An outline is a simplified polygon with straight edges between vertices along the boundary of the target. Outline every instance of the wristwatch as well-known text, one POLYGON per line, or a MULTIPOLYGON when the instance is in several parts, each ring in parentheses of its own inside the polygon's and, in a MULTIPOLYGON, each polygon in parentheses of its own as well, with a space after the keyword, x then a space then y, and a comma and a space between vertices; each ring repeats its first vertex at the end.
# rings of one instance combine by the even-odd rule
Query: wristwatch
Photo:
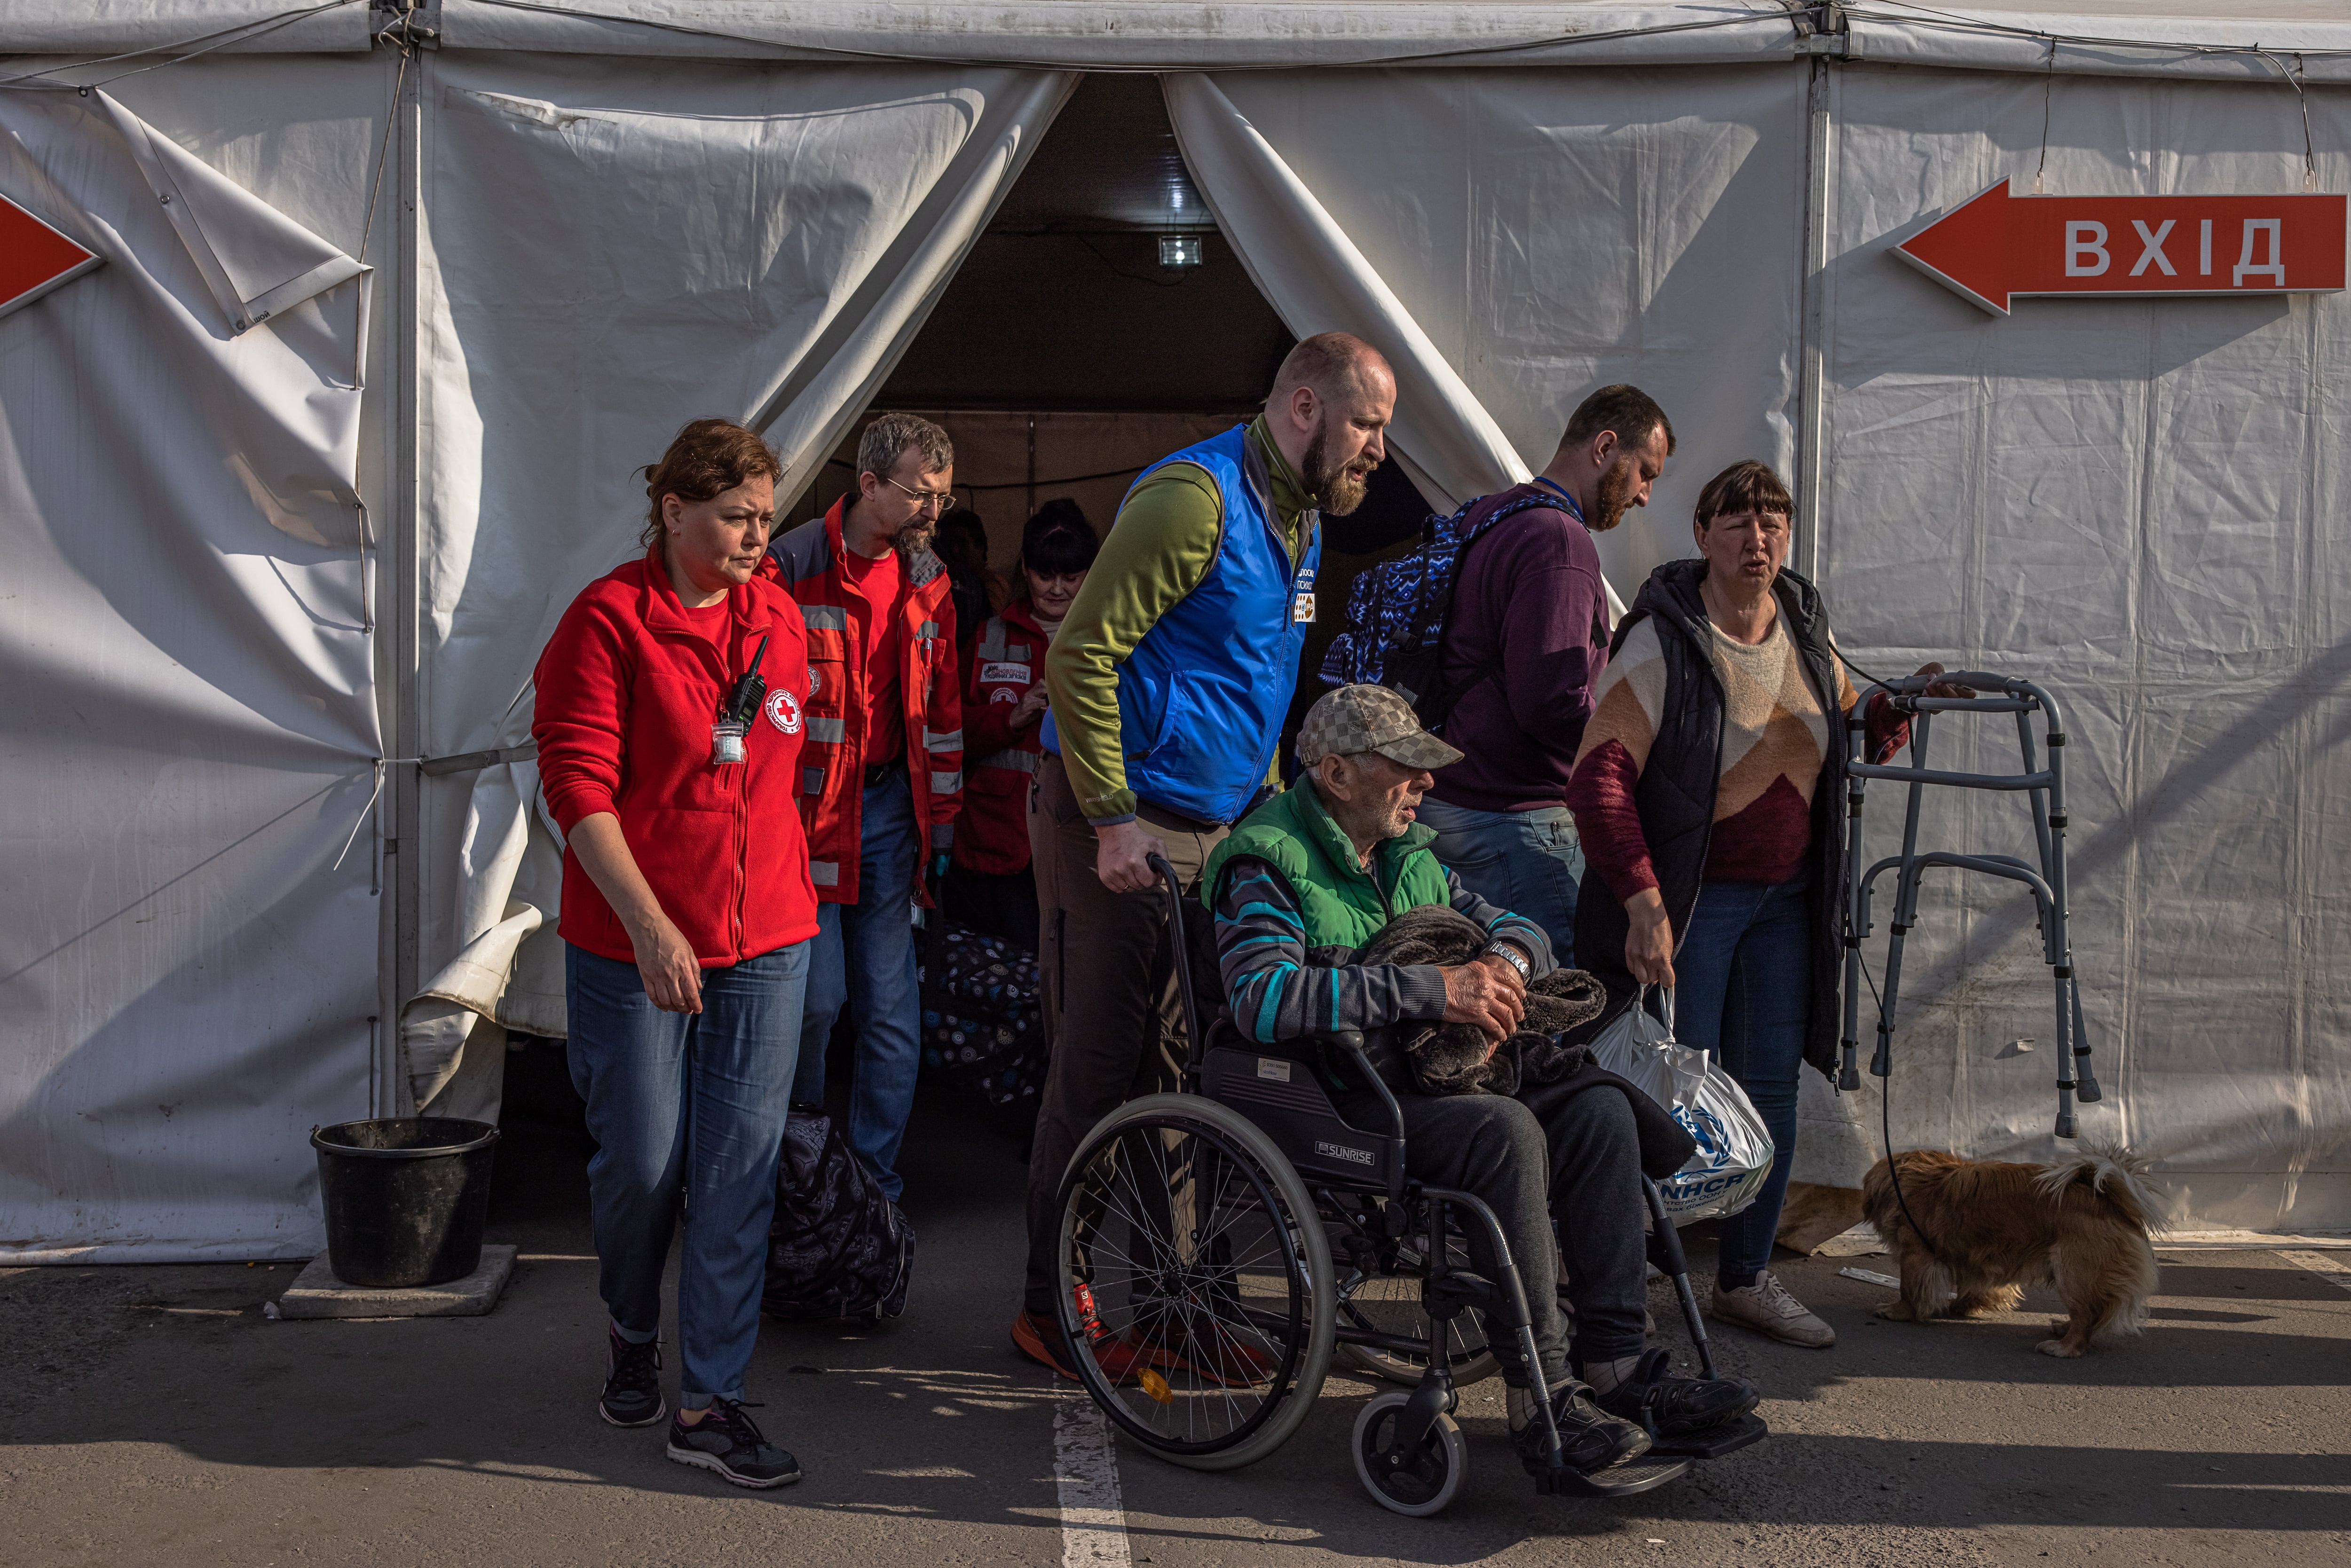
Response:
POLYGON ((1495 939, 1482 950, 1481 956, 1493 955, 1501 956, 1515 968, 1523 981, 1531 979, 1531 967, 1527 958, 1515 945, 1495 939))

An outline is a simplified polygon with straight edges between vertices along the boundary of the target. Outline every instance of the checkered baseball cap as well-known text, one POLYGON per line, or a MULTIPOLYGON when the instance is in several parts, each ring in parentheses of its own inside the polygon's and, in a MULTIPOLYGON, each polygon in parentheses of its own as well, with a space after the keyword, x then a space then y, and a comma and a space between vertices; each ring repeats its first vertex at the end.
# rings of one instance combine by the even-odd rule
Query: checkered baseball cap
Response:
POLYGON ((1425 731, 1409 704, 1395 691, 1378 685, 1352 685, 1336 688, 1321 697, 1307 713, 1296 746, 1301 764, 1311 768, 1326 756, 1346 756, 1373 750, 1406 768, 1435 769, 1460 760, 1464 754, 1425 731))

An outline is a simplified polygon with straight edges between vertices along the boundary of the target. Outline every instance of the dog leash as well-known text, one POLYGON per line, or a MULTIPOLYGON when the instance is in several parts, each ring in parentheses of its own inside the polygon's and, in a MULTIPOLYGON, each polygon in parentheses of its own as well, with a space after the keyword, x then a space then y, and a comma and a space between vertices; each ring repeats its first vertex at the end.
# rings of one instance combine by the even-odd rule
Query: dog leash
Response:
MULTIPOLYGON (((1890 1091, 1891 1072, 1881 1082, 1881 1127, 1890 1180, 1903 1217, 1932 1260, 1941 1264, 1944 1260, 1907 1206, 1891 1139, 1890 1124, 1890 1091)), ((1859 966, 1877 1004, 1881 1026, 1885 1019, 1883 998, 1875 984, 1865 956, 1859 966)))

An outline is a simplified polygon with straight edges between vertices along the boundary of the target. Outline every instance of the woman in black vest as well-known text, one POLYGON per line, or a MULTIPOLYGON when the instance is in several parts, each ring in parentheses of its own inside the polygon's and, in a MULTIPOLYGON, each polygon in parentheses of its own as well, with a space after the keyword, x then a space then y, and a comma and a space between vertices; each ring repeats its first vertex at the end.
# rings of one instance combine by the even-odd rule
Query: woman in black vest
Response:
MULTIPOLYGON (((1844 875, 1844 836, 1836 830, 1851 712, 1858 696, 1840 666, 1817 590, 1786 567, 1792 507, 1786 486, 1767 465, 1747 460, 1720 473, 1702 490, 1693 522, 1699 558, 1657 567, 1619 628, 1571 778, 1568 798, 1587 857, 1574 944, 1579 959, 1608 983, 1618 1011, 1646 985, 1673 988, 1676 1037, 1714 1055, 1753 1101, 1776 1145, 1772 1170, 1755 1203, 1723 1223, 1712 1314, 1793 1344, 1826 1349, 1834 1331, 1790 1295, 1767 1269, 1793 1155, 1800 1067, 1805 1061, 1830 1073, 1836 1051, 1840 892, 1844 875)), ((1865 716, 1873 758, 1888 758, 1907 741, 1907 726, 1880 693, 1865 716)))

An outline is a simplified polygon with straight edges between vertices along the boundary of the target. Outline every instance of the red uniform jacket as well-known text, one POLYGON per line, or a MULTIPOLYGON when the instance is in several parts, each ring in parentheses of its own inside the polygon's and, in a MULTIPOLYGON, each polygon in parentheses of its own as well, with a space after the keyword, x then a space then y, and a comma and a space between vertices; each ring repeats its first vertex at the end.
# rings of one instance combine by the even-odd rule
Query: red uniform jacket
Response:
MULTIPOLYGON (((535 726, 543 794, 558 825, 567 835, 582 818, 611 811, 655 896, 706 968, 728 966, 811 937, 818 928, 802 823, 791 808, 804 733, 808 668, 799 613, 778 584, 760 577, 729 593, 723 637, 715 641, 687 617, 656 550, 592 583, 569 607, 536 666, 535 726), (712 724, 764 636, 767 697, 745 740, 745 764, 712 765, 712 724)), ((610 959, 634 962, 633 943, 605 899, 567 847, 559 930, 565 941, 610 959)))
POLYGON ((965 690, 966 729, 969 737, 966 803, 954 845, 954 862, 970 871, 1000 875, 1019 872, 1029 865, 1031 854, 1026 820, 1029 790, 1040 761, 1041 715, 1017 731, 1008 723, 1014 706, 1033 683, 1043 678, 1047 640, 1024 597, 986 622, 977 642, 965 690))
MULTIPOLYGON (((772 573, 797 602, 806 629, 810 681, 806 743, 801 758, 800 809, 810 848, 810 872, 820 903, 858 904, 865 716, 869 688, 862 642, 851 634, 850 606, 865 602, 839 570, 844 497, 823 517, 795 528, 772 544, 761 575, 772 573)), ((904 758, 912 782, 916 821, 924 835, 916 866, 926 869, 933 855, 948 850, 962 797, 963 745, 950 584, 940 559, 927 551, 904 563, 904 590, 897 605, 873 608, 902 618, 900 689, 905 730, 904 758)), ((918 870, 914 895, 927 907, 933 901, 918 870)))

